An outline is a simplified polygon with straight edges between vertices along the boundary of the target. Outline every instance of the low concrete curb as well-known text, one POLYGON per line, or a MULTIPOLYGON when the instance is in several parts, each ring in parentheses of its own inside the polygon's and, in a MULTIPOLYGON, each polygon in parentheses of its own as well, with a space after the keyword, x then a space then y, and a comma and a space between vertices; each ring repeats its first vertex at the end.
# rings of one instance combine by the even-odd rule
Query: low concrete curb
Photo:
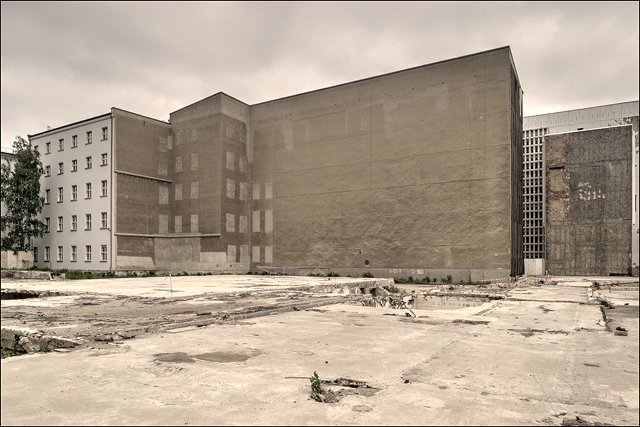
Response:
POLYGON ((20 353, 29 353, 47 351, 63 348, 72 348, 81 344, 80 341, 48 335, 41 331, 33 329, 24 328, 9 326, 1 326, 1 347, 5 350, 11 350, 20 353))
POLYGON ((48 280, 52 280, 51 272, 45 271, 33 271, 11 270, 1 270, 1 278, 28 279, 48 280))

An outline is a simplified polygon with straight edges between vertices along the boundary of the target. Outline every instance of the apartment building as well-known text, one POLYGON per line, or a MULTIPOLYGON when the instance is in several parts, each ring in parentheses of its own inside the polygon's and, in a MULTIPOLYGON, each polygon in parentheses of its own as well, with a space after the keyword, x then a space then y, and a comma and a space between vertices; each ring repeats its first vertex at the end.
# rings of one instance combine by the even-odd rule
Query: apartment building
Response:
POLYGON ((522 243, 522 92, 509 46, 252 105, 220 92, 171 113, 169 123, 114 108, 107 114, 31 136, 50 172, 43 180, 44 196, 50 198, 42 217, 50 222, 50 234, 35 243, 38 250, 37 265, 64 268, 125 271, 138 270, 243 272, 262 269, 313 271, 319 269, 358 276, 367 271, 379 276, 447 277, 462 280, 506 277, 523 272, 522 243))
MULTIPOLYGON (((18 160, 12 148, 4 148, 3 146, 0 156, 0 162, 3 164, 8 164, 12 171, 14 168, 15 162, 18 160)), ((1 215, 4 217, 6 209, 4 202, 0 202, 1 215)), ((2 232, 2 237, 6 236, 6 232, 2 232)))
POLYGON ((638 249, 638 224, 640 223, 638 213, 638 129, 639 101, 634 101, 524 117, 523 122, 523 204, 524 224, 523 239, 525 267, 528 274, 543 274, 547 271, 545 267, 546 251, 546 193, 545 170, 546 166, 545 145, 547 135, 591 130, 595 129, 628 125, 633 125, 632 139, 628 142, 630 154, 632 158, 632 205, 628 206, 633 213, 633 225, 636 231, 632 236, 633 241, 634 267, 637 268, 639 254, 638 249))
POLYGON ((29 136, 30 143, 40 154, 45 173, 41 181, 41 190, 45 203, 40 219, 47 225, 48 233, 44 237, 33 241, 34 265, 40 267, 49 267, 53 269, 113 270, 111 227, 113 215, 113 177, 112 115, 109 113, 29 136))

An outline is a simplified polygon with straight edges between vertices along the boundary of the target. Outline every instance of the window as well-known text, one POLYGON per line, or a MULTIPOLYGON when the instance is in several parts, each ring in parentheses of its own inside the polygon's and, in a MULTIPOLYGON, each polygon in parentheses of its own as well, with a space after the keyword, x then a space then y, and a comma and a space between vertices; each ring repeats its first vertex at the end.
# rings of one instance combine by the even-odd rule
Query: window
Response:
POLYGON ((50 177, 51 175, 51 167, 49 166, 45 166, 45 175, 46 177, 50 177))
POLYGON ((57 199, 58 203, 64 202, 63 201, 63 187, 59 187, 58 190, 58 197, 57 199))
POLYGON ((50 260, 50 247, 47 246, 45 247, 44 262, 49 262, 50 260))
POLYGON ((72 185, 72 196, 71 200, 74 201, 78 200, 77 199, 77 185, 72 185))
POLYGON ((92 158, 93 157, 89 156, 87 157, 86 158, 86 169, 91 169, 92 167, 92 158))
POLYGON ((51 144, 52 143, 48 142, 46 144, 46 153, 44 154, 50 154, 51 152, 51 144))
POLYGON ((64 149, 64 139, 59 139, 59 150, 57 151, 63 151, 64 149))
POLYGON ((86 225, 85 229, 87 230, 91 230, 91 214, 86 214, 86 225))
POLYGON ((38 247, 34 247, 33 249, 34 263, 37 263, 38 261, 38 247))
POLYGON ((72 172, 76 172, 78 168, 78 164, 77 160, 72 160, 72 172))
POLYGON ((64 163, 62 162, 61 161, 58 165, 58 175, 63 174, 64 172, 64 163))
POLYGON ((57 259, 58 262, 62 262, 63 260, 63 246, 58 246, 57 259))
POLYGON ((107 260, 107 245, 101 245, 101 260, 102 262, 106 262, 107 260))
POLYGON ((107 127, 103 127, 102 130, 102 140, 107 140, 108 138, 108 129, 107 127))
POLYGON ((92 131, 88 131, 87 133, 86 131, 86 144, 91 144, 92 142, 92 131))
POLYGON ((77 215, 72 215, 71 231, 77 231, 77 215))
POLYGON ((85 198, 87 199, 91 199, 91 183, 86 183, 86 194, 85 198))
POLYGON ((75 246, 71 246, 71 262, 76 262, 77 260, 77 247, 75 246))
POLYGON ((50 231, 50 218, 45 218, 45 229, 48 234, 50 231))
POLYGON ((106 212, 102 212, 101 215, 101 226, 102 228, 106 228, 108 227, 107 214, 106 212))
POLYGON ((86 262, 90 262, 91 260, 91 247, 92 246, 88 245, 85 248, 85 260, 86 262))
POLYGON ((72 148, 77 148, 77 135, 73 135, 72 138, 72 148))
POLYGON ((103 166, 107 165, 107 153, 103 153, 101 156, 101 165, 103 166))
POLYGON ((45 191, 45 204, 49 204, 50 202, 50 191, 51 190, 47 189, 45 191))
POLYGON ((61 216, 58 217, 57 230, 58 232, 62 232, 63 230, 63 217, 61 216))
POLYGON ((106 180, 102 180, 104 181, 101 181, 101 196, 104 197, 108 195, 107 190, 108 189, 107 185, 107 181, 106 180))

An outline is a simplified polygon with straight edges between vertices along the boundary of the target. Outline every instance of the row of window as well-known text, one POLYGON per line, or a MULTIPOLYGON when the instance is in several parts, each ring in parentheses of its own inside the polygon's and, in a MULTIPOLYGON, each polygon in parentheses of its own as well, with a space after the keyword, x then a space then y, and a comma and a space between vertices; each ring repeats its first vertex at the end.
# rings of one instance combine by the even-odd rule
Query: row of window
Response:
POLYGON ((523 163, 534 161, 542 160, 542 154, 532 154, 530 155, 524 155, 523 158, 523 163))
MULTIPOLYGON (((92 156, 87 156, 85 159, 85 169, 92 169, 92 156)), ((101 155, 101 166, 105 166, 108 165, 108 156, 106 152, 101 155)), ((77 159, 73 159, 71 165, 71 172, 76 172, 78 169, 78 163, 77 159)), ((57 174, 59 175, 64 174, 64 162, 58 162, 58 170, 57 174)), ((50 178, 51 174, 51 166, 47 165, 45 168, 45 176, 50 178)))
MULTIPOLYGON (((85 247, 84 262, 92 262, 92 245, 86 245, 85 247)), ((78 259, 77 246, 70 246, 70 262, 77 262, 78 259)), ((106 262, 108 258, 107 245, 101 245, 100 262, 106 262)), ((56 260, 60 262, 64 261, 64 246, 57 246, 57 256, 56 260)), ((50 247, 45 245, 44 250, 43 262, 50 262, 50 247)), ((34 262, 39 262, 39 250, 38 246, 33 248, 34 262)))
MULTIPOLYGON (((108 181, 104 179, 101 183, 101 193, 100 197, 108 197, 108 181)), ((85 183, 85 199, 92 199, 92 183, 85 183)), ((78 201, 78 185, 71 185, 71 201, 78 201)), ((57 196, 57 202, 61 204, 64 200, 64 187, 58 187, 57 196)), ((50 204, 50 197, 51 193, 50 189, 45 189, 45 204, 50 204)))
MULTIPOLYGON (((78 144, 78 135, 73 135, 71 139, 71 148, 77 148, 78 144)), ((65 142, 64 138, 58 139, 58 151, 64 151, 65 146, 65 142)), ((92 143, 92 131, 86 131, 86 143, 87 145, 92 143)), ((102 131, 102 139, 103 141, 108 139, 108 128, 103 126, 102 131)), ((45 147, 45 154, 51 154, 51 142, 46 142, 45 147)), ((38 146, 35 146, 35 149, 38 150, 38 146)))
MULTIPOLYGON (((101 212, 101 229, 108 229, 108 217, 107 212, 101 212)), ((78 215, 71 215, 71 227, 70 231, 78 231, 78 215)), ((85 214, 85 230, 92 230, 92 214, 85 214)), ((57 219, 57 231, 60 232, 64 231, 64 217, 60 215, 57 219)), ((45 220, 46 232, 50 232, 51 219, 48 216, 45 220)))
POLYGON ((539 129, 523 131, 523 138, 528 138, 532 137, 543 136, 547 134, 548 132, 548 128, 543 128, 545 129, 539 129))
POLYGON ((523 235, 544 235, 543 228, 541 227, 534 227, 532 228, 524 228, 523 233, 523 235))

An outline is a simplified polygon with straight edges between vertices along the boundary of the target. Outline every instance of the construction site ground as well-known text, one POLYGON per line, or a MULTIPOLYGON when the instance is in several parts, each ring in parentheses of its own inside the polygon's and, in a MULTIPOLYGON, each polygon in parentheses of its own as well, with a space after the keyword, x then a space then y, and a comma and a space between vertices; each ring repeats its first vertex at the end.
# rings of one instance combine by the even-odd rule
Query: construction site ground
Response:
POLYGON ((40 298, 2 299, 3 354, 8 355, 4 338, 17 333, 52 336, 78 344, 73 349, 61 344, 51 350, 3 358, 1 366, 1 425, 80 425, 308 424, 579 425, 639 425, 638 328, 638 278, 578 278, 530 279, 486 287, 446 285, 396 285, 402 292, 389 294, 380 288, 388 282, 375 279, 227 275, 223 276, 137 278, 74 281, 2 280, 3 295, 40 294, 40 298), (456 300, 449 306, 418 310, 411 300, 456 300), (325 394, 312 394, 310 378, 316 371, 325 394))

